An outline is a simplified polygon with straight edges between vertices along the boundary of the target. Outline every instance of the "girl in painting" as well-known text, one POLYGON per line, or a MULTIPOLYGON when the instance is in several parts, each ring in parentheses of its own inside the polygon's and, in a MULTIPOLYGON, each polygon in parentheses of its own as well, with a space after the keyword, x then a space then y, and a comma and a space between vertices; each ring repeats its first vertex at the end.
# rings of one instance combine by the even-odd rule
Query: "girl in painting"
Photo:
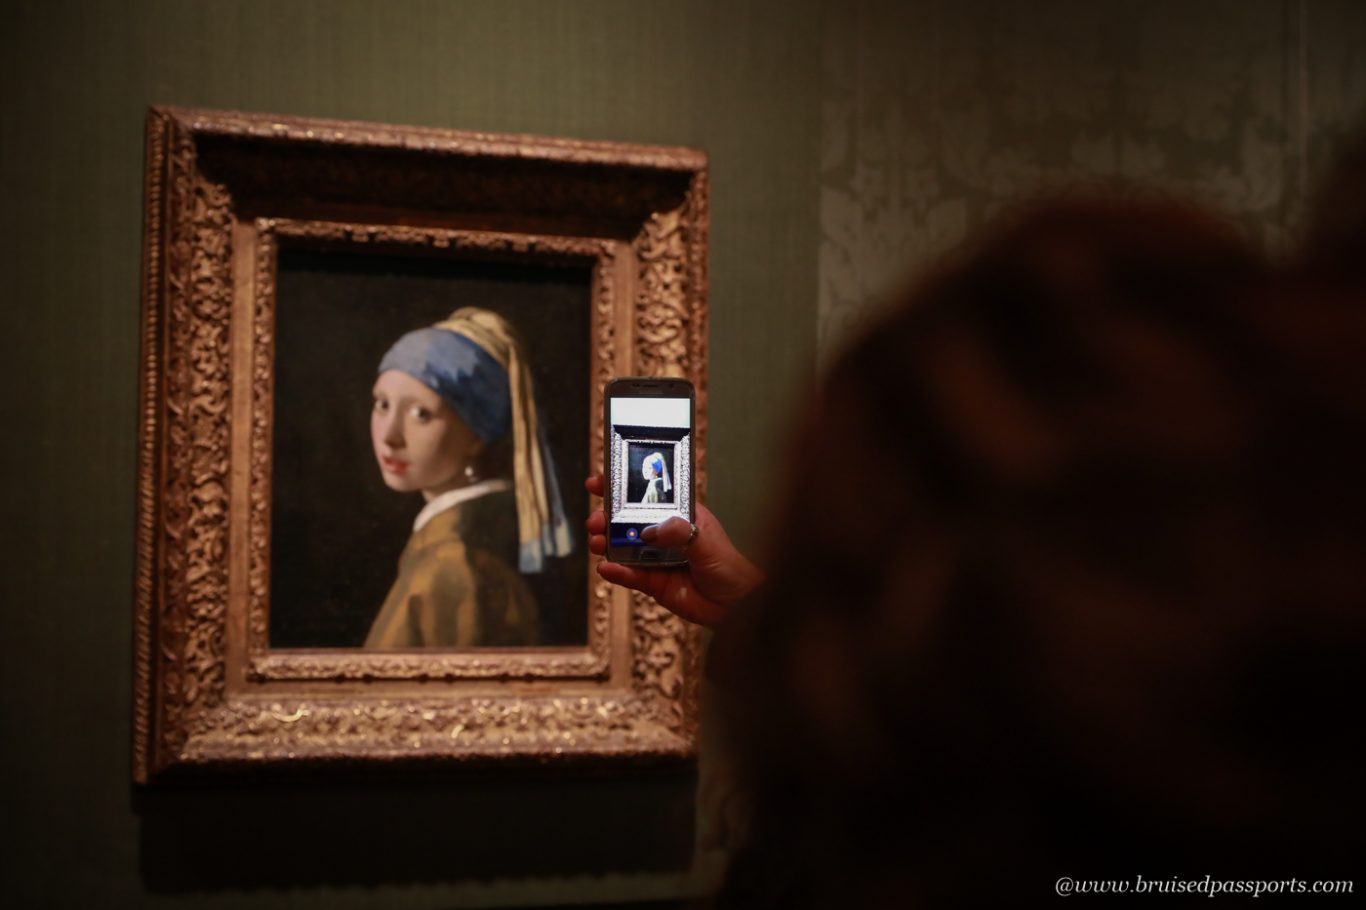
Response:
POLYGON ((432 647, 525 646, 538 644, 540 626, 534 601, 521 575, 541 572, 548 557, 568 555, 572 544, 551 459, 538 419, 531 378, 522 345, 511 326, 496 313, 476 308, 461 308, 441 323, 403 335, 383 357, 373 391, 372 442, 384 483, 397 492, 421 492, 426 500, 399 561, 397 576, 364 644, 377 649, 432 647))
POLYGON ((671 487, 666 464, 661 453, 656 452, 646 457, 642 465, 642 473, 647 482, 647 488, 642 503, 651 504, 669 501, 663 497, 671 491, 671 487))

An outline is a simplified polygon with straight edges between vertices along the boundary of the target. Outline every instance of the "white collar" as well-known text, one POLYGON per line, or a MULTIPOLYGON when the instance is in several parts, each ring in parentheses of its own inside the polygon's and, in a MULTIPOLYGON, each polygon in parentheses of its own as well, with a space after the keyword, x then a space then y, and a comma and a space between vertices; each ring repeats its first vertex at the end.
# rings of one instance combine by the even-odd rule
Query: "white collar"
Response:
POLYGON ((413 528, 414 533, 420 530, 438 514, 460 504, 492 493, 505 491, 513 488, 509 479, 491 479, 447 491, 431 499, 417 515, 413 528))

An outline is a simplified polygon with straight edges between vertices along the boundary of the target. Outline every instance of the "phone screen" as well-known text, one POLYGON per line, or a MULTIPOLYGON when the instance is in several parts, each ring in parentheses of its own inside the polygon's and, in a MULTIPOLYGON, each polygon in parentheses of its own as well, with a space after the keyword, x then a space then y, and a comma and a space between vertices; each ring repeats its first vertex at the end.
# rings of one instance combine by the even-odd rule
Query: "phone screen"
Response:
POLYGON ((610 397, 609 510, 609 542, 612 547, 641 546, 640 531, 675 515, 692 522, 691 399, 684 397, 615 397, 610 397))

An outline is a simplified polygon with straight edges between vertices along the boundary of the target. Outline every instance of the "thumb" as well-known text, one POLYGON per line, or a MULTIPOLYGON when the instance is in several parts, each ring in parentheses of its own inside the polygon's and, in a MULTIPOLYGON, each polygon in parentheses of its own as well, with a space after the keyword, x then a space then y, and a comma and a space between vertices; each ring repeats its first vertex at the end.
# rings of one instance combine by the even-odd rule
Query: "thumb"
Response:
POLYGON ((659 547, 673 548, 685 546, 692 535, 692 524, 680 516, 673 516, 658 524, 649 526, 641 530, 641 539, 646 542, 659 547))

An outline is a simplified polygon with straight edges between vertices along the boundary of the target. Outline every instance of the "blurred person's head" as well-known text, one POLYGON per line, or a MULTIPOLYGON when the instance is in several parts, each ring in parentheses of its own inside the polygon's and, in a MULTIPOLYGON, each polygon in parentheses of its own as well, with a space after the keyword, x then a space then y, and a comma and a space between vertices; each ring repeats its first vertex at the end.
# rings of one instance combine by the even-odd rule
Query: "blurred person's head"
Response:
POLYGON ((1358 856, 1360 793, 1354 714, 1363 680, 1361 517, 1366 511, 1360 446, 1366 334, 1337 338, 1339 349, 1357 349, 1355 388, 1321 383, 1305 340, 1337 332, 1307 299, 1287 304, 1260 260, 1233 231, 1191 210, 1158 204, 1060 204, 1017 218, 932 275, 843 353, 826 378, 795 439, 771 546, 770 583, 716 643, 735 695, 732 725, 754 807, 748 850, 734 863, 728 896, 763 895, 771 906, 939 905, 979 894, 1045 898, 1056 878, 1261 874, 1304 878, 1308 861, 1358 856))

